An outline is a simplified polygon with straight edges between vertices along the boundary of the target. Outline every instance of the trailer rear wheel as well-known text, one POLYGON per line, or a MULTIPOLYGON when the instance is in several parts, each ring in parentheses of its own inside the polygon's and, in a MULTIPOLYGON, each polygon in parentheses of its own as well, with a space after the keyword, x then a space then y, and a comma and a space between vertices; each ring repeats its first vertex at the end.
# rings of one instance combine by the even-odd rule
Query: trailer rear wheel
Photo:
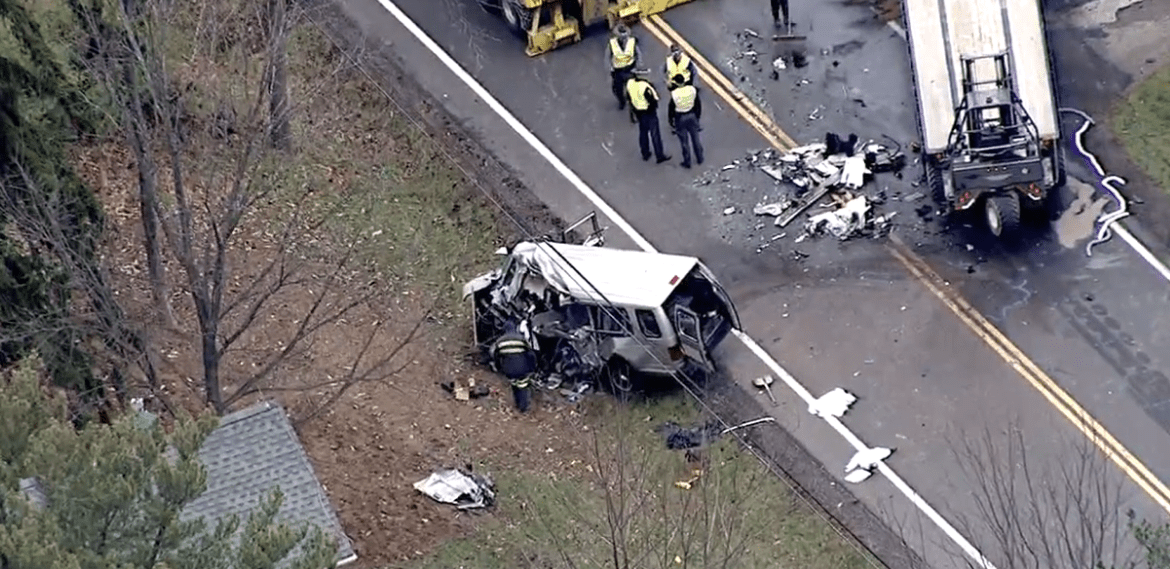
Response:
POLYGON ((943 181, 942 175, 937 166, 931 163, 928 158, 925 162, 926 180, 932 199, 939 204, 945 206, 948 202, 943 181))
POLYGON ((985 211, 989 230, 997 238, 1012 237, 1020 227, 1021 219, 1021 206, 1018 194, 1013 191, 1008 191, 987 196, 985 202, 985 211))

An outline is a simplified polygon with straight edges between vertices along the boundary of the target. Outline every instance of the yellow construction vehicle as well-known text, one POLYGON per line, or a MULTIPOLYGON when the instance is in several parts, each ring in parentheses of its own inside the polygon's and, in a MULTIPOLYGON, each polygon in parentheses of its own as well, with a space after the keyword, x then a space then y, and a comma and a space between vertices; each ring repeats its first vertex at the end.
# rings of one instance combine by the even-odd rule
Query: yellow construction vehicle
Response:
POLYGON ((478 0, 485 8, 500 13, 515 33, 527 41, 526 53, 530 56, 540 55, 562 46, 580 41, 585 30, 603 22, 611 29, 619 22, 632 23, 643 17, 656 14, 692 0, 478 0))

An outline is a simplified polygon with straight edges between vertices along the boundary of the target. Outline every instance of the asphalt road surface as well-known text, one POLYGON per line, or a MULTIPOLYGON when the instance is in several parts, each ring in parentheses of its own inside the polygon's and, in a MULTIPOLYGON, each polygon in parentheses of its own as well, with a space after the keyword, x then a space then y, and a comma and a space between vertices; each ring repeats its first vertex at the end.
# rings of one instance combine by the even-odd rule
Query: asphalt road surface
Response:
MULTIPOLYGON (((1106 476, 1124 486, 1124 508, 1151 519, 1167 519, 1166 496, 1158 480, 1170 481, 1170 343, 1170 285, 1116 238, 1085 254, 1097 196, 1073 181, 1050 223, 1030 227, 1025 246, 1008 249, 986 238, 977 224, 942 219, 916 199, 918 168, 911 164, 900 178, 881 173, 873 184, 887 196, 879 211, 896 212, 894 232, 935 275, 935 280, 906 268, 883 239, 811 238, 798 243, 799 223, 783 231, 750 213, 753 205, 773 200, 780 190, 766 175, 743 165, 744 157, 768 147, 765 139, 706 88, 703 133, 708 162, 693 171, 679 168, 677 142, 664 131, 671 162, 660 166, 639 160, 635 128, 610 95, 602 32, 541 58, 530 59, 500 18, 482 11, 474 0, 395 0, 400 8, 658 250, 702 257, 731 290, 747 332, 816 396, 841 386, 860 398, 842 421, 869 445, 897 448, 886 463, 993 562, 1002 552, 979 523, 978 490, 955 450, 986 431, 999 446, 1011 431, 1022 432, 1029 461, 1049 468, 1067 464, 1086 443, 1082 427, 1051 401, 1070 396, 1132 456, 1125 469, 1111 465, 1106 476), (954 300, 971 304, 965 321, 954 300), (1019 350, 1006 351, 998 332, 1019 350)), ((701 0, 668 12, 663 19, 800 143, 818 141, 827 131, 877 140, 884 135, 906 146, 915 138, 915 117, 905 45, 894 29, 874 20, 866 5, 821 1, 794 6, 794 18, 809 38, 802 44, 779 44, 744 33, 747 28, 765 36, 766 6, 761 0, 701 0), (771 61, 795 50, 806 60, 772 75, 771 61)), ((395 53, 403 66, 556 213, 569 220, 595 209, 565 177, 515 133, 411 36, 376 0, 342 0, 342 6, 370 39, 395 53)), ((777 383, 778 408, 748 387, 751 379, 769 370, 747 350, 732 345, 724 356, 732 375, 824 468, 838 486, 854 448, 814 416, 798 398, 777 383)), ((878 476, 847 488, 871 514, 901 535, 932 566, 947 567, 962 561, 953 543, 886 479, 878 476)), ((649 65, 657 72, 667 49, 642 27, 637 32, 649 65)), ((1063 104, 1085 104, 1096 93, 1061 80, 1063 104)), ((1058 59, 1058 75, 1075 76, 1087 62, 1058 59)), ((1069 170, 1077 179, 1095 180, 1071 153, 1069 170)), ((611 245, 634 246, 611 228, 611 245)))

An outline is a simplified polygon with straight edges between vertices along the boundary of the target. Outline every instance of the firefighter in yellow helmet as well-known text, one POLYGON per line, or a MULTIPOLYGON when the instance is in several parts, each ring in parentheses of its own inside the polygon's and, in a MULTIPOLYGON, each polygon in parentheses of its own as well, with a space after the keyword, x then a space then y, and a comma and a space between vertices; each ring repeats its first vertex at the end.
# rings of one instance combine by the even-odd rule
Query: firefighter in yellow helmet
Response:
POLYGON ((610 38, 606 50, 606 60, 610 70, 612 82, 612 91, 618 102, 619 110, 624 110, 627 102, 625 87, 634 70, 641 61, 641 51, 636 39, 624 23, 620 23, 616 26, 614 36, 610 38))
POLYGON ((685 84, 693 84, 696 73, 696 69, 694 63, 687 55, 683 53, 679 45, 672 44, 663 69, 666 81, 673 87, 673 81, 675 76, 680 75, 684 78, 685 84))
POLYGON ((688 84, 683 75, 677 74, 672 79, 671 100, 668 106, 668 120, 673 133, 678 137, 682 150, 682 167, 691 168, 691 146, 694 150, 694 157, 698 164, 702 164, 704 160, 704 150, 699 139, 700 123, 702 108, 697 88, 692 84, 688 84))
POLYGON ((645 80, 646 70, 636 70, 634 76, 627 81, 626 91, 631 107, 639 128, 639 144, 643 160, 649 160, 651 156, 651 142, 653 145, 654 155, 659 164, 668 161, 671 157, 664 153, 658 116, 658 94, 649 81, 645 80))
POLYGON ((491 345, 491 360, 494 368, 509 380, 517 409, 522 413, 526 413, 529 409, 531 400, 530 381, 537 369, 536 354, 528 340, 515 324, 508 324, 504 333, 491 345))

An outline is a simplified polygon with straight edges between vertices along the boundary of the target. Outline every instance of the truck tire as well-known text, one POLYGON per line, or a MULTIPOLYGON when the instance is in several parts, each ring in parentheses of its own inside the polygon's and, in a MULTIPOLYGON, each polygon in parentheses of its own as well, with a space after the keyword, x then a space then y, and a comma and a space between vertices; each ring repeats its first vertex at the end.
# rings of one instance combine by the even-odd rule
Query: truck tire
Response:
POLYGON ((933 200, 943 206, 949 206, 948 200, 945 191, 942 175, 937 166, 928 159, 924 159, 926 175, 926 182, 933 200))
POLYGON ((513 33, 522 38, 527 39, 527 34, 531 26, 533 19, 532 12, 522 5, 516 0, 502 0, 502 4, 501 8, 503 16, 513 33))
POLYGON ((990 195, 985 198, 985 210, 988 227, 990 231, 995 237, 1003 239, 1010 238, 1016 234, 1021 224, 1021 208, 1020 199, 1017 193, 1013 191, 1007 191, 990 195))

